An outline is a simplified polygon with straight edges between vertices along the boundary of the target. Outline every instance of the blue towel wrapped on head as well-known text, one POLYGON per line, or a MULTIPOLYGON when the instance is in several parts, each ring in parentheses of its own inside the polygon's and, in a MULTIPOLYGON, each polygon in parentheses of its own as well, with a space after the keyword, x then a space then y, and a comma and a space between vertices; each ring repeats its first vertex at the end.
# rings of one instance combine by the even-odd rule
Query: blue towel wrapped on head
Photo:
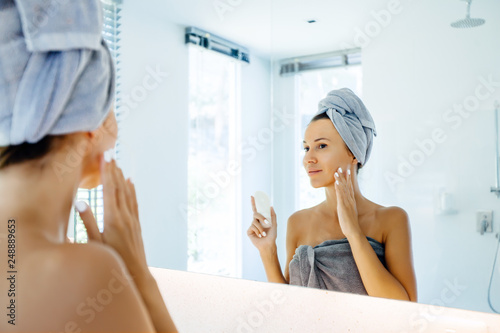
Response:
POLYGON ((373 135, 377 136, 375 124, 369 112, 359 97, 355 95, 353 91, 348 88, 337 89, 330 91, 325 98, 320 101, 316 115, 326 113, 332 122, 345 143, 361 165, 364 166, 368 160, 370 156, 373 144, 373 135))
POLYGON ((17 145, 24 142, 33 143, 37 142, 47 135, 58 135, 84 131, 93 131, 101 125, 111 108, 114 99, 115 79, 112 57, 102 37, 102 10, 99 0, 80 0, 76 1, 64 0, 0 0, 0 146, 17 145))

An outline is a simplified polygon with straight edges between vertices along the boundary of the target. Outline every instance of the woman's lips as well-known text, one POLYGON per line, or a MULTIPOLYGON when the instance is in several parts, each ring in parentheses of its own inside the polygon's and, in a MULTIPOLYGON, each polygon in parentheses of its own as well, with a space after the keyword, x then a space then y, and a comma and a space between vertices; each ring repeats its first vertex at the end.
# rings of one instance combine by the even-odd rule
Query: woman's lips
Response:
POLYGON ((317 174, 321 172, 323 170, 309 170, 308 173, 309 176, 312 176, 317 174))

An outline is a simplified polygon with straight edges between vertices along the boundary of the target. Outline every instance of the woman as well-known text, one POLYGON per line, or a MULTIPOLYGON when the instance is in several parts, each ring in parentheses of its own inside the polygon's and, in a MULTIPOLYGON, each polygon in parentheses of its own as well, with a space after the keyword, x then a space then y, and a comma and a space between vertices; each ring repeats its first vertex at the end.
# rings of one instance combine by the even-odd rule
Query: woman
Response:
POLYGON ((276 215, 273 208, 271 224, 256 211, 254 197, 252 203, 254 214, 252 224, 246 232, 260 253, 269 281, 403 300, 417 301, 416 281, 412 261, 410 226, 407 213, 399 207, 384 207, 365 198, 360 191, 357 179, 359 169, 366 164, 370 154, 375 126, 369 113, 360 99, 348 88, 332 91, 319 104, 319 110, 306 129, 303 143, 305 152, 303 164, 314 188, 325 187, 326 200, 314 207, 296 212, 288 220, 286 241, 287 255, 284 276, 281 270, 276 250, 277 224, 276 215))
POLYGON ((155 281, 148 269, 141 234, 135 189, 130 179, 126 180, 114 161, 103 161, 104 152, 115 146, 117 134, 117 123, 111 105, 114 98, 114 72, 110 54, 102 39, 99 1, 91 0, 59 4, 57 14, 38 27, 30 26, 43 4, 20 0, 4 1, 0 8, 1 33, 0 39, 0 237, 2 258, 0 268, 4 277, 0 281, 0 303, 4 306, 0 326, 2 332, 54 331, 61 332, 97 331, 102 332, 175 332, 176 328, 167 310, 155 281), (71 208, 78 188, 93 188, 103 183, 104 219, 104 232, 100 233, 90 208, 80 201, 77 205, 89 237, 89 244, 70 244, 66 237, 71 208))

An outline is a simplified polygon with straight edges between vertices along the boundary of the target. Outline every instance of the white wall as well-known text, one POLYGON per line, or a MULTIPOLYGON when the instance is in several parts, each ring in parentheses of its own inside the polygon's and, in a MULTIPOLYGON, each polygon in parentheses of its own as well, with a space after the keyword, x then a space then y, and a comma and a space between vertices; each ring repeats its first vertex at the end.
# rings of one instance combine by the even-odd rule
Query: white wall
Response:
MULTIPOLYGON (((493 210, 498 217, 499 200, 489 191, 494 184, 495 152, 493 100, 500 98, 500 85, 466 119, 455 115, 458 121, 443 118, 455 104, 462 104, 474 97, 476 87, 481 84, 479 78, 492 76, 495 82, 500 82, 500 46, 496 40, 500 25, 489 13, 499 13, 500 5, 497 1, 489 1, 480 6, 477 1, 473 17, 484 17, 488 21, 484 26, 469 30, 451 29, 448 24, 461 16, 445 15, 445 10, 430 17, 431 0, 402 5, 402 11, 363 51, 364 98, 375 119, 379 135, 376 139, 373 152, 371 185, 366 188, 366 195, 382 205, 396 205, 404 208, 410 216, 414 242, 414 255, 420 301, 424 303, 444 303, 449 306, 490 312, 487 302, 487 289, 496 247, 494 234, 479 235, 476 231, 476 210, 493 210), (402 159, 415 158, 420 149, 416 142, 432 139, 432 133, 440 127, 446 139, 443 143, 428 144, 429 151, 412 173, 393 187, 385 178, 388 172, 396 175, 402 159), (458 213, 454 215, 434 215, 435 196, 440 187, 444 187, 454 196, 458 213), (448 282, 456 281, 465 288, 454 300, 448 300, 441 295, 448 282)), ((494 302, 500 308, 500 276, 497 272, 494 302)), ((455 9, 454 2, 448 0, 445 5, 455 9)), ((500 222, 497 218, 495 230, 499 230, 500 222)))
POLYGON ((123 103, 130 111, 124 119, 119 137, 122 145, 122 153, 120 162, 126 175, 130 175, 136 184, 145 247, 149 264, 176 269, 187 269, 187 225, 179 209, 187 202, 187 189, 188 91, 188 66, 187 49, 184 45, 184 27, 172 24, 149 17, 138 2, 127 1, 124 6, 123 12, 122 53, 122 67, 121 78, 123 95, 129 95, 132 103, 123 103), (148 79, 150 69, 169 73, 154 89, 144 89, 155 81, 148 79), (144 97, 140 95, 141 88, 148 93, 144 97))
MULTIPOLYGON (((445 1, 440 6, 431 0, 422 0, 417 2, 399 1, 398 13, 391 15, 391 22, 371 37, 361 37, 355 28, 351 39, 337 47, 342 50, 347 44, 363 47, 363 100, 375 119, 378 135, 375 139, 370 161, 360 172, 361 192, 371 200, 384 206, 400 206, 408 212, 411 220, 414 256, 420 302, 490 312, 487 302, 487 290, 496 248, 495 234, 500 230, 500 220, 494 221, 495 233, 480 236, 476 231, 476 211, 481 210, 494 210, 494 216, 500 216, 499 201, 489 190, 495 183, 495 157, 493 100, 500 99, 500 45, 497 40, 500 23, 495 17, 500 10, 500 2, 494 1, 473 4, 473 17, 483 17, 488 22, 483 27, 467 30, 452 29, 448 24, 465 16, 465 7, 451 0, 445 1), (415 143, 431 139, 433 131, 440 128, 447 139, 442 143, 428 144, 429 151, 409 175, 393 186, 386 178, 389 173, 397 175, 403 159, 415 158, 421 148, 415 143), (467 118, 446 114, 455 105, 470 101, 481 82, 479 77, 490 78, 499 83, 494 90, 467 118), (457 215, 435 215, 435 198, 441 186, 453 195, 456 203, 457 215), (454 295, 449 296, 450 284, 461 285, 454 295)), ((283 208, 282 222, 291 214, 292 194, 288 192, 294 186, 283 179, 293 179, 293 170, 277 165, 274 169, 274 191, 283 208)), ((275 100, 279 103, 293 103, 290 97, 293 87, 289 78, 276 78, 275 83, 275 100)), ((276 142, 274 156, 277 163, 292 166, 292 143, 276 142)), ((492 288, 493 304, 500 309, 500 271, 497 271, 492 288)), ((361 32, 378 22, 370 15, 366 24, 358 27, 361 32)), ((286 140, 294 140, 290 133, 286 140)), ((480 92, 487 93, 482 87, 480 92)))
MULTIPOLYGON (((187 47, 184 43, 184 26, 157 18, 139 2, 126 1, 123 9, 122 58, 121 87, 124 96, 138 94, 146 78, 146 88, 155 82, 149 79, 148 68, 160 70, 169 74, 154 89, 145 89, 148 94, 133 106, 124 120, 120 135, 122 153, 120 162, 127 177, 131 175, 136 184, 144 241, 149 265, 182 270, 187 270, 187 225, 184 214, 187 207, 188 111, 188 58, 187 47)), ((270 88, 269 61, 251 55, 251 64, 242 66, 241 77, 242 127, 243 153, 241 174, 242 182, 241 204, 243 213, 241 230, 242 254, 246 259, 242 268, 244 278, 256 278, 264 274, 258 253, 247 239, 246 230, 252 219, 250 197, 256 190, 271 191, 270 173, 266 172, 271 166, 271 146, 262 130, 269 127, 270 115, 270 88)), ((137 98, 132 97, 130 101, 135 102, 137 98)))

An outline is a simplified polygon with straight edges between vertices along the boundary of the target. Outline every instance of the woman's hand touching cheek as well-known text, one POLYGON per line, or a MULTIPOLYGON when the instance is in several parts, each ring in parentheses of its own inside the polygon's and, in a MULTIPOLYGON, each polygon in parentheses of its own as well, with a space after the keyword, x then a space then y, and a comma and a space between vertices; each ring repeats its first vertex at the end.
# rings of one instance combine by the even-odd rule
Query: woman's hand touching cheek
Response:
POLYGON ((337 209, 340 226, 344 235, 348 238, 362 232, 358 222, 358 214, 354 195, 354 191, 351 179, 351 167, 349 164, 345 173, 340 167, 335 174, 335 180, 336 178, 335 186, 337 201, 337 209))

